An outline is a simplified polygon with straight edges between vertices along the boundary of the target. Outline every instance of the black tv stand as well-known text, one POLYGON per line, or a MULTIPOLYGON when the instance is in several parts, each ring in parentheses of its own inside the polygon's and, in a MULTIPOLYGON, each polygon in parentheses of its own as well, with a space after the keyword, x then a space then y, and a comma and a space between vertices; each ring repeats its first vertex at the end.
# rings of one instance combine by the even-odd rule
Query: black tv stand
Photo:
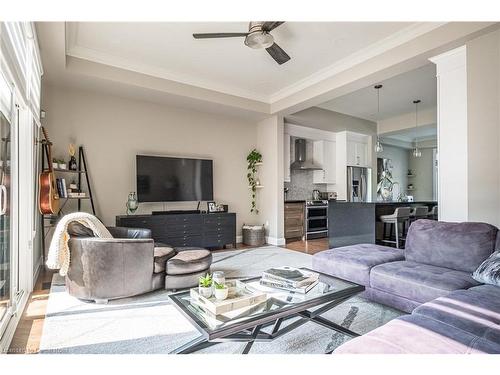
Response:
POLYGON ((170 245, 176 247, 187 247, 220 248, 230 244, 236 247, 236 214, 223 212, 215 213, 201 213, 197 210, 189 211, 158 211, 151 215, 125 215, 116 217, 116 225, 119 226, 137 228, 146 228, 152 230, 152 236, 155 241, 170 245))
POLYGON ((166 211, 154 211, 153 210, 152 215, 169 215, 188 214, 199 214, 202 212, 199 210, 168 210, 166 211))

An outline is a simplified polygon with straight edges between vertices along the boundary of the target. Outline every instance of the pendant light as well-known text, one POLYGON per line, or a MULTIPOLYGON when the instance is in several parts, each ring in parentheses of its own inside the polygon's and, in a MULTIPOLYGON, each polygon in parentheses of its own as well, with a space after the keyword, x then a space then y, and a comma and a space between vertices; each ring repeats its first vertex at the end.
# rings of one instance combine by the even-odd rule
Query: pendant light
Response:
POLYGON ((415 145, 413 149, 412 153, 415 158, 417 158, 421 157, 421 151, 418 146, 418 104, 422 101, 420 100, 414 100, 413 102, 415 105, 415 145))
POLYGON ((377 139, 375 147, 375 152, 379 153, 383 152, 383 147, 380 141, 379 136, 378 121, 380 118, 380 89, 384 86, 380 84, 374 86, 374 89, 378 90, 377 91, 377 139))

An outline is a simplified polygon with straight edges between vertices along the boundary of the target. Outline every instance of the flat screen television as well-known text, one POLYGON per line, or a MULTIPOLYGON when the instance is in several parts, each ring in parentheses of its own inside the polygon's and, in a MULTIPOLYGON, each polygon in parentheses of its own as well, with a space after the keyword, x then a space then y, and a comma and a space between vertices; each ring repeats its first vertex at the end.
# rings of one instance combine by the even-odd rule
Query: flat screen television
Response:
POLYGON ((139 202, 162 202, 185 201, 208 201, 213 200, 213 160, 199 159, 137 155, 136 160, 137 192, 139 202))

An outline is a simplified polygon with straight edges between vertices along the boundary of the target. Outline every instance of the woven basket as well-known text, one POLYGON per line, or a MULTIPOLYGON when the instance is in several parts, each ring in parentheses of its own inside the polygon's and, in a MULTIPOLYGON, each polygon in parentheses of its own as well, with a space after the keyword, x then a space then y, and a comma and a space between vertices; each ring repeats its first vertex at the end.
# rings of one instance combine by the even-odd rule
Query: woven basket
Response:
POLYGON ((242 240, 245 245, 254 246, 261 246, 265 244, 265 229, 264 225, 258 226, 243 225, 242 230, 242 240))

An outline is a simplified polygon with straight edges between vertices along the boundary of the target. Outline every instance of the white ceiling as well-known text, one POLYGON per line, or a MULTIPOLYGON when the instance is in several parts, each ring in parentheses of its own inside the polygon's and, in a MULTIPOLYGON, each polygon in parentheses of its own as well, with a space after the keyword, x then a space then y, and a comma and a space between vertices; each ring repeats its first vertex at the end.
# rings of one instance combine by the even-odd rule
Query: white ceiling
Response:
POLYGON ((396 131, 396 132, 384 134, 381 137, 382 142, 387 139, 412 143, 415 139, 420 140, 433 140, 437 138, 437 128, 436 124, 428 124, 430 125, 419 126, 417 129, 413 128, 409 128, 396 131))
POLYGON ((381 120, 404 114, 415 110, 415 106, 412 102, 416 99, 420 99, 422 101, 418 108, 423 109, 436 107, 437 93, 435 65, 430 63, 422 67, 380 82, 384 86, 380 90, 380 114, 377 115, 377 95, 376 90, 372 86, 364 88, 320 105, 321 108, 330 110, 373 121, 381 120))
POLYGON ((248 22, 160 23, 135 23, 79 22, 66 24, 66 54, 72 56, 146 74, 242 97, 268 102, 274 96, 336 64, 341 64, 347 60, 375 53, 389 44, 407 37, 421 26, 415 23, 367 22, 287 22, 271 32, 275 40, 291 57, 290 61, 280 66, 263 50, 254 50, 245 46, 242 38, 233 38, 206 40, 195 40, 191 34, 195 32, 247 32, 248 22))

